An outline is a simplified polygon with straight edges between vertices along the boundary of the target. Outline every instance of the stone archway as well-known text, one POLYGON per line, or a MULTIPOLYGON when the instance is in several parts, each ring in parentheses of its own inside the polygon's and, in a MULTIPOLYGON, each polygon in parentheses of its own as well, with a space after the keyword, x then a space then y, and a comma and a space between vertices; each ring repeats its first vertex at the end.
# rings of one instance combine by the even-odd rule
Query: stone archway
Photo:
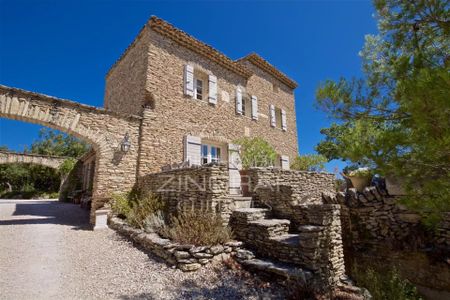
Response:
POLYGON ((96 153, 96 158, 91 215, 91 223, 94 223, 95 210, 103 206, 104 202, 108 199, 111 193, 129 190, 135 184, 137 164, 139 133, 141 118, 135 116, 118 114, 103 109, 45 95, 0 85, 0 117, 37 124, 62 131, 85 141, 91 145, 96 153), (126 153, 121 151, 120 146, 122 140, 127 132, 132 146, 126 153))
POLYGON ((57 156, 51 156, 35 154, 22 153, 18 153, 6 151, 0 151, 0 164, 21 163, 27 163, 41 165, 52 168, 57 169, 63 163, 66 158, 57 156))

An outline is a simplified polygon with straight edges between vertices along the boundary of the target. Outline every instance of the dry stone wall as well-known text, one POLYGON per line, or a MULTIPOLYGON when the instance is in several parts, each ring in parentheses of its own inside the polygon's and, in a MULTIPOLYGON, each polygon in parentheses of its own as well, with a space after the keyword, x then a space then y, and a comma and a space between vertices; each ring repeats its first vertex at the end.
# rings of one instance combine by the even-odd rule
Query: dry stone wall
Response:
POLYGON ((221 214, 226 223, 232 210, 231 204, 232 200, 228 194, 228 187, 229 177, 227 165, 213 163, 201 166, 195 166, 149 174, 143 177, 138 180, 138 188, 144 192, 151 192, 157 196, 168 205, 168 210, 170 214, 175 214, 180 211, 188 210, 203 211, 212 211, 221 214))
POLYGON ((168 264, 173 265, 185 272, 196 271, 204 265, 214 262, 221 262, 228 259, 232 256, 236 255, 240 250, 242 242, 236 241, 230 241, 222 245, 202 246, 186 245, 182 245, 172 242, 171 240, 160 237, 157 233, 148 233, 142 230, 134 228, 128 225, 121 219, 111 216, 109 219, 109 226, 123 235, 131 239, 167 262, 168 264))
POLYGON ((259 199, 258 193, 271 193, 266 195, 269 198, 278 197, 278 204, 283 205, 310 204, 318 204, 323 203, 322 194, 335 194, 334 181, 335 177, 334 174, 289 170, 285 170, 278 168, 252 168, 248 170, 248 180, 249 190, 253 192, 257 202, 259 199), (261 192, 258 190, 265 190, 261 192))
POLYGON ((396 267, 403 276, 415 284, 436 290, 450 292, 450 213, 443 213, 443 220, 432 230, 422 225, 420 216, 399 203, 400 198, 390 196, 381 192, 376 187, 368 187, 361 194, 352 189, 345 193, 338 193, 336 197, 342 208, 343 239, 345 247, 346 266, 350 266, 354 261, 360 264, 370 263, 385 266, 396 267))

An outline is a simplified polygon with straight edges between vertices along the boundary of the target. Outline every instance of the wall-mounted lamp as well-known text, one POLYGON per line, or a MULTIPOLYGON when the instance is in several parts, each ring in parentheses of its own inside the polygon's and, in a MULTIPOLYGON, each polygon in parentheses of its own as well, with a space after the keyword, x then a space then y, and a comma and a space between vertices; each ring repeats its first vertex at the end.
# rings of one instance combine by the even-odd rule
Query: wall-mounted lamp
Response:
POLYGON ((125 153, 128 152, 131 146, 131 144, 129 140, 129 135, 130 134, 126 133, 120 145, 121 149, 121 151, 125 153))

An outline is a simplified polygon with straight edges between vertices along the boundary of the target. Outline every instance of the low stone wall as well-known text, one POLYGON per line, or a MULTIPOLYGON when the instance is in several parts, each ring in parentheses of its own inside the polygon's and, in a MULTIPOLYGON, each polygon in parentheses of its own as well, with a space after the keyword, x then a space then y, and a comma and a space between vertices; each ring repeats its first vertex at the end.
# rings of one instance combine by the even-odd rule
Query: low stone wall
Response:
POLYGON ((228 192, 229 175, 228 168, 225 164, 207 164, 209 165, 196 166, 153 173, 142 177, 138 181, 137 187, 145 192, 151 192, 159 197, 168 204, 169 213, 175 214, 181 211, 193 209, 203 211, 212 211, 221 214, 225 222, 227 222, 231 213, 232 198, 229 197, 228 192))
POLYGON ((346 265, 350 267, 353 262, 349 259, 354 259, 357 263, 364 264, 368 261, 378 265, 395 266, 403 276, 415 284, 434 289, 450 292, 450 213, 444 213, 443 220, 434 231, 426 228, 420 222, 420 216, 398 203, 399 197, 392 197, 382 193, 374 187, 365 188, 364 193, 357 193, 355 189, 350 189, 347 195, 343 193, 338 193, 336 198, 341 203, 342 211, 343 237, 345 248, 346 265))
POLYGON ((183 245, 175 243, 168 239, 161 238, 157 233, 147 233, 142 230, 134 228, 128 225, 122 220, 116 217, 109 217, 109 227, 137 243, 149 251, 166 261, 168 264, 173 265, 185 272, 198 270, 202 266, 212 262, 220 262, 229 258, 239 253, 242 242, 236 241, 231 241, 223 245, 205 246, 183 245))
POLYGON ((289 170, 285 170, 277 168, 252 168, 247 171, 249 181, 248 183, 250 191, 255 192, 262 187, 271 187, 274 193, 280 193, 277 190, 278 187, 289 187, 289 190, 285 190, 281 192, 280 196, 284 196, 283 201, 288 198, 294 204, 318 204, 322 203, 322 194, 335 192, 334 182, 335 178, 334 174, 289 170))
POLYGON ((337 199, 342 206, 342 221, 345 226, 345 230, 351 240, 352 247, 361 248, 367 247, 376 243, 383 242, 383 245, 393 248, 412 250, 428 247, 431 245, 436 248, 439 248, 450 253, 450 213, 444 213, 444 219, 435 230, 429 230, 420 223, 421 217, 416 213, 408 209, 404 206, 398 203, 400 198, 390 196, 383 194, 374 187, 369 187, 362 193, 358 193, 355 189, 350 189, 347 196, 342 192, 337 194, 337 199))

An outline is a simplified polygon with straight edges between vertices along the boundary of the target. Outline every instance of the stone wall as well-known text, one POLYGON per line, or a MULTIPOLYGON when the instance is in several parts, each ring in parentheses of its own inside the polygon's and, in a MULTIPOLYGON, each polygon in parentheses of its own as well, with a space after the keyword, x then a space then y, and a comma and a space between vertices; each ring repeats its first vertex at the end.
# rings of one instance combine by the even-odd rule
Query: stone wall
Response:
POLYGON ((450 270, 449 266, 450 250, 450 213, 444 213, 444 217, 434 230, 428 229, 422 225, 420 216, 399 203, 400 198, 386 195, 373 186, 365 189, 363 193, 357 193, 355 189, 350 189, 347 195, 343 193, 337 193, 337 200, 341 203, 342 211, 343 237, 345 248, 346 265, 350 267, 353 262, 363 264, 370 262, 379 266, 395 266, 404 277, 421 287, 450 292, 450 270))
POLYGON ((134 228, 128 225, 121 219, 114 217, 109 217, 109 226, 123 235, 131 239, 149 251, 161 258, 169 264, 175 266, 185 272, 194 271, 198 270, 201 266, 206 265, 212 262, 221 262, 233 256, 240 251, 241 242, 235 241, 228 242, 223 245, 202 246, 186 245, 182 245, 175 243, 168 239, 163 238, 155 233, 148 233, 142 230, 134 228))
POLYGON ((199 211, 211 211, 220 213, 225 221, 227 221, 231 212, 231 198, 228 197, 228 185, 229 179, 227 166, 224 164, 209 164, 201 166, 197 166, 154 173, 141 177, 138 181, 137 187, 144 192, 151 192, 168 204, 168 209, 170 214, 175 214, 180 211, 192 209, 199 211))
POLYGON ((279 205, 283 206, 287 205, 306 204, 318 204, 323 203, 322 194, 334 194, 335 191, 334 174, 289 170, 285 170, 277 168, 251 168, 248 172, 249 186, 249 190, 253 192, 256 202, 260 197, 276 198, 279 205))
POLYGON ((345 275, 344 253, 343 249, 340 208, 336 198, 332 197, 334 189, 334 175, 330 174, 276 169, 254 168, 249 170, 248 174, 254 205, 262 208, 258 209, 240 209, 233 212, 230 222, 233 230, 238 238, 244 241, 244 244, 265 257, 272 257, 284 262, 296 264, 313 272, 319 286, 334 287, 340 285, 345 275))

